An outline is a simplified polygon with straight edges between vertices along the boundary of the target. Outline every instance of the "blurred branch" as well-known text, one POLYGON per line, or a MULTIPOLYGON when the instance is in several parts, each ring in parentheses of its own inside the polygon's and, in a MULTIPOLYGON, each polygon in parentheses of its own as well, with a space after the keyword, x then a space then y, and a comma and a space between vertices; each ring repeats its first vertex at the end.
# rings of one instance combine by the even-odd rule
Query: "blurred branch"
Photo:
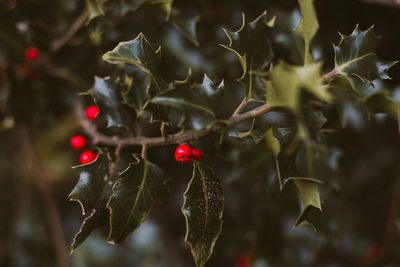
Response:
POLYGON ((85 9, 76 19, 70 26, 68 30, 58 38, 52 41, 50 45, 51 50, 54 52, 58 51, 61 47, 69 41, 72 37, 82 26, 85 22, 88 17, 88 13, 86 7, 85 9))
POLYGON ((26 126, 18 126, 16 129, 17 138, 20 144, 22 154, 25 158, 24 162, 33 168, 31 175, 37 178, 32 180, 40 192, 43 199, 43 203, 50 232, 53 239, 53 243, 56 257, 56 266, 61 267, 69 267, 69 260, 67 251, 61 222, 55 201, 51 193, 47 182, 49 178, 47 173, 40 161, 35 151, 26 126))

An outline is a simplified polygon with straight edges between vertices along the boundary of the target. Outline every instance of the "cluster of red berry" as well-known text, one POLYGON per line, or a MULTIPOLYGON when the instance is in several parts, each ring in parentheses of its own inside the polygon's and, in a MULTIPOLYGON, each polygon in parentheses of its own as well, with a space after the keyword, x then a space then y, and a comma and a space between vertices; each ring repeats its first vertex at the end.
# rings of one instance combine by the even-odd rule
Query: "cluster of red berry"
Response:
POLYGON ((38 49, 33 46, 29 46, 25 51, 25 56, 26 62, 17 65, 9 64, 6 66, 6 70, 13 72, 15 72, 19 77, 26 78, 30 80, 39 80, 41 76, 40 68, 36 65, 30 63, 35 63, 40 57, 40 53, 38 49))
MULTIPOLYGON (((77 150, 79 150, 83 149, 86 145, 86 140, 83 136, 79 135, 75 135, 77 136, 73 136, 70 140, 70 143, 73 148, 77 150)), ((83 152, 82 152, 79 158, 81 164, 87 164, 93 161, 97 158, 97 154, 93 153, 91 150, 87 150, 83 152)), ((93 105, 89 106, 86 110, 86 115, 88 119, 92 120, 96 120, 99 113, 99 110, 97 106, 93 105)))
POLYGON ((195 148, 192 149, 189 145, 185 144, 178 146, 175 151, 175 159, 180 163, 186 163, 190 161, 191 159, 198 160, 196 161, 201 160, 202 156, 202 152, 199 149, 195 148))

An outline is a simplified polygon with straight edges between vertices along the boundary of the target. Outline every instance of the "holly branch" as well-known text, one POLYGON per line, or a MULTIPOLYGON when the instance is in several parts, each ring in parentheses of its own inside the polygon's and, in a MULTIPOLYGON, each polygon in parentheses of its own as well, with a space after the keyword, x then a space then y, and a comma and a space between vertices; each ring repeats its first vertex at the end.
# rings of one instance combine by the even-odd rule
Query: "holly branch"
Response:
POLYGON ((199 131, 190 130, 185 132, 180 132, 173 134, 157 137, 149 137, 141 136, 126 138, 121 138, 117 136, 108 136, 98 131, 97 125, 86 118, 85 111, 80 101, 77 101, 75 105, 75 111, 81 127, 86 134, 92 138, 93 142, 97 144, 99 143, 107 145, 119 146, 126 145, 138 145, 145 146, 148 148, 152 146, 160 146, 183 143, 188 142, 202 138, 211 134, 231 127, 247 119, 258 117, 270 112, 273 108, 265 104, 259 106, 244 113, 240 114, 240 111, 245 107, 248 102, 244 100, 233 113, 231 117, 222 123, 199 131))

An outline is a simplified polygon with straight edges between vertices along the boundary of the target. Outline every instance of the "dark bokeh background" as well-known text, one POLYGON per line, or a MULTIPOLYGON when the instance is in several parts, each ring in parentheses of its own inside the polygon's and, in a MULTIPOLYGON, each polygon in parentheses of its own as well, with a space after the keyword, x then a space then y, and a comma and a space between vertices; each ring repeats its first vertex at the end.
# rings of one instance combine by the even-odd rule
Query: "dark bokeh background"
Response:
MULTIPOLYGON (((102 54, 111 49, 119 42, 131 39, 142 31, 154 46, 163 45, 162 75, 168 80, 183 79, 189 65, 199 80, 205 71, 214 80, 225 79, 229 92, 223 97, 231 103, 239 103, 241 88, 234 80, 240 76, 241 70, 236 58, 217 44, 228 41, 220 27, 235 30, 240 27, 242 11, 252 20, 265 10, 278 16, 277 30, 292 38, 275 45, 280 57, 294 64, 300 60, 290 53, 299 38, 291 30, 299 21, 297 1, 288 0, 280 1, 176 0, 173 5, 187 16, 200 15, 200 20, 197 27, 200 47, 193 46, 175 29, 165 22, 163 15, 156 10, 141 10, 121 16, 117 7, 120 1, 108 1, 109 8, 104 16, 96 18, 88 25, 84 25, 60 48, 54 48, 85 9, 85 1, 25 0, 2 0, 0 6, 0 266, 65 266, 66 259, 73 266, 194 266, 188 247, 184 242, 185 222, 180 210, 183 200, 182 194, 191 175, 191 166, 179 166, 172 157, 175 146, 155 148, 150 151, 149 157, 160 165, 171 177, 171 199, 163 205, 156 206, 147 221, 126 242, 114 246, 106 243, 106 232, 101 230, 96 231, 69 257, 69 245, 83 218, 79 204, 66 201, 79 176, 70 167, 78 164, 79 153, 69 148, 69 137, 81 132, 73 108, 79 93, 91 88, 94 75, 102 76, 109 75, 114 69, 101 61, 102 54), (38 64, 25 63, 24 50, 31 45, 37 46, 42 55, 38 64)), ((197 143, 209 159, 217 163, 216 173, 225 181, 225 209, 223 230, 207 266, 245 266, 246 257, 251 257, 254 266, 400 266, 400 140, 395 119, 383 117, 368 124, 360 132, 345 128, 329 142, 338 148, 337 153, 327 154, 327 164, 336 172, 319 172, 325 183, 320 187, 323 213, 316 215, 318 232, 306 227, 292 228, 299 210, 295 191, 289 188, 280 193, 276 180, 265 175, 271 167, 257 160, 263 154, 254 145, 228 140, 219 146, 215 136, 211 136, 197 143)), ((344 0, 329 1, 316 0, 316 7, 321 28, 314 43, 315 55, 321 58, 327 73, 333 66, 333 54, 332 43, 337 44, 340 39, 338 32, 349 35, 358 22, 362 31, 375 24, 375 32, 383 37, 378 47, 378 55, 385 60, 400 60, 400 5, 344 0)), ((396 64, 390 72, 393 79, 378 85, 394 91, 400 88, 400 65, 396 64)), ((232 113, 233 105, 225 110, 225 115, 232 113)), ((88 105, 91 100, 81 96, 88 105)))

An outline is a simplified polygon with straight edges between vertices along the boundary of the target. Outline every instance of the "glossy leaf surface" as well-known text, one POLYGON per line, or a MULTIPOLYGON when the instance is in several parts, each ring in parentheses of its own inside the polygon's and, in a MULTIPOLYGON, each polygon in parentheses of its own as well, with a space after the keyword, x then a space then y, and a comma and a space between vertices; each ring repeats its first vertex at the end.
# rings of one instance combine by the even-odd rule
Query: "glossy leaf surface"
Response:
POLYGON ((146 218, 155 202, 159 202, 167 198, 169 194, 169 189, 167 183, 168 179, 164 172, 156 165, 142 158, 138 155, 135 155, 137 162, 129 164, 129 168, 124 171, 120 176, 113 188, 113 193, 107 205, 110 211, 110 231, 108 239, 111 242, 122 242, 130 234, 137 229, 146 218))
POLYGON ((223 201, 222 181, 216 176, 212 169, 205 166, 199 162, 195 162, 193 168, 193 176, 184 195, 184 203, 182 210, 186 220, 186 225, 187 229, 186 234, 185 241, 190 244, 193 256, 198 267, 204 266, 212 253, 214 245, 221 231, 222 227, 223 201))

